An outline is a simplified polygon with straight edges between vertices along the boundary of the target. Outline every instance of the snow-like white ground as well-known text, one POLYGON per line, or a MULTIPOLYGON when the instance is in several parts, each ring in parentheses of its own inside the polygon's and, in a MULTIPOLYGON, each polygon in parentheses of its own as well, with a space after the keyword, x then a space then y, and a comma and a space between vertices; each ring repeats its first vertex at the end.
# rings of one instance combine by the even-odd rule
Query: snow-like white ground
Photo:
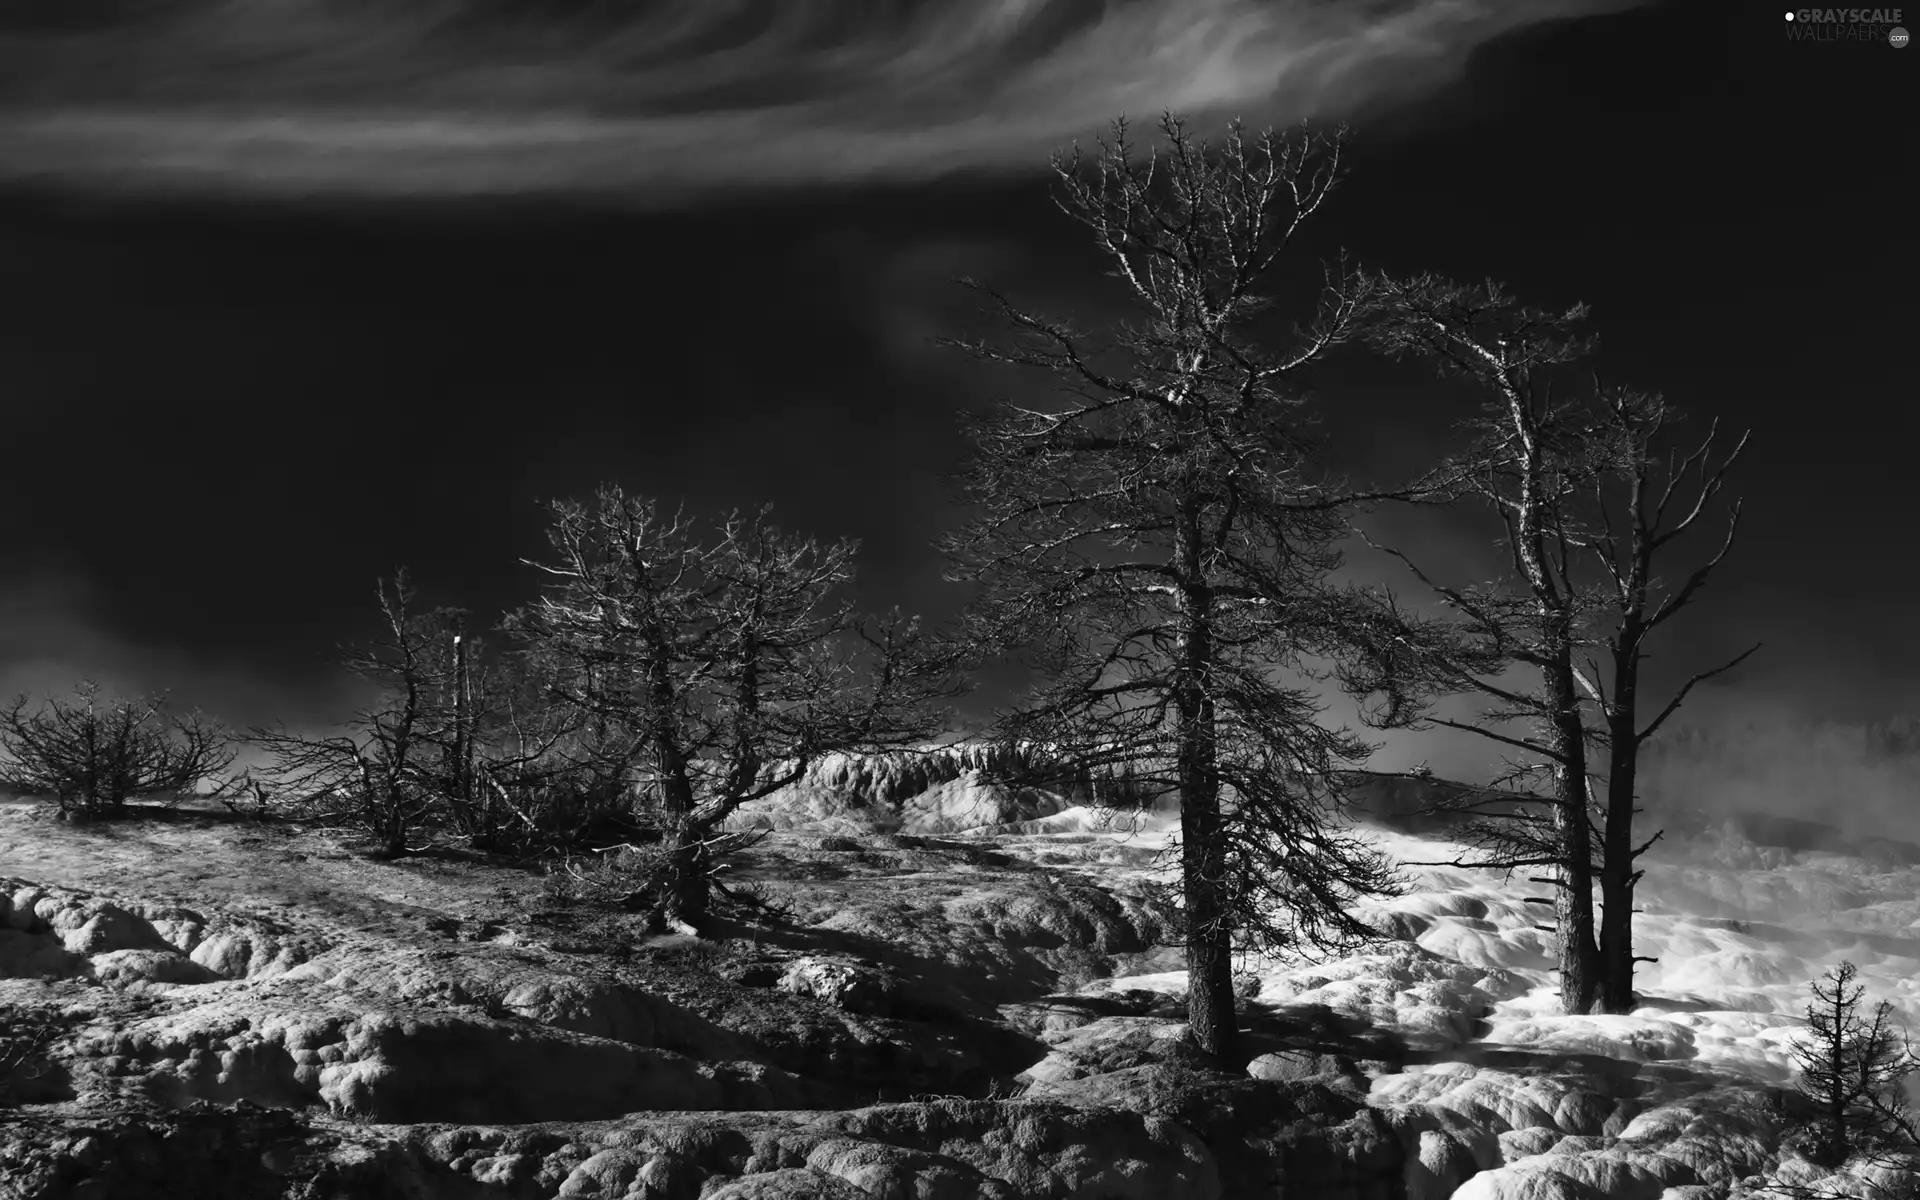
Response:
MULTIPOLYGON (((1258 1001, 1275 1006, 1315 1002, 1360 1016, 1430 1047, 1470 1041, 1478 1048, 1608 1057, 1633 1062, 1687 1061, 1770 1085, 1791 1080, 1792 1044, 1804 1026, 1810 983, 1844 960, 1855 963, 1868 1001, 1891 1001, 1908 1029, 1920 1035, 1920 864, 1754 845, 1718 828, 1711 835, 1659 844, 1645 859, 1635 923, 1636 953, 1659 959, 1639 966, 1635 984, 1644 1001, 1632 1015, 1567 1016, 1560 1011, 1551 934, 1551 907, 1525 902, 1553 890, 1495 870, 1402 866, 1410 887, 1403 896, 1360 905, 1359 914, 1417 932, 1416 945, 1468 970, 1455 979, 1415 978, 1391 954, 1371 953, 1312 964, 1250 958, 1240 968, 1258 977, 1258 1001), (1471 1021, 1475 986, 1493 1011, 1478 1032, 1471 1021)), ((1171 879, 1166 861, 1153 862, 1170 841, 1176 818, 1111 819, 1084 808, 1068 808, 997 831, 1003 847, 1010 832, 1024 852, 1059 866, 1114 880, 1146 871, 1171 879)), ((1468 858, 1467 846, 1368 826, 1367 837, 1401 864, 1468 858)), ((1101 980, 1097 989, 1141 988, 1185 992, 1184 971, 1101 980)))
MULTIPOLYGON (((1469 847, 1390 824, 1364 824, 1361 831, 1403 868, 1405 893, 1361 904, 1356 911, 1396 937, 1364 952, 1319 961, 1250 956, 1239 963, 1243 993, 1276 1017, 1295 1009, 1314 1028, 1332 1015, 1400 1042, 1405 1052, 1369 1066, 1370 1104, 1418 1135, 1419 1163, 1408 1165, 1408 1195, 1423 1200, 1517 1200, 1624 1195, 1666 1200, 1755 1195, 1770 1182, 1818 1183, 1808 1195, 1870 1197, 1888 1180, 1828 1175, 1783 1148, 1773 1089, 1790 1085, 1812 983, 1843 960, 1855 964, 1867 1002, 1890 1001, 1907 1031, 1920 1035, 1920 847, 1805 822, 1722 807, 1716 816, 1679 809, 1643 817, 1642 837, 1665 824, 1670 832, 1642 861, 1634 951, 1658 961, 1640 964, 1635 982, 1642 1001, 1631 1014, 1570 1016, 1560 1012, 1551 921, 1550 886, 1498 871, 1414 864, 1470 859, 1469 847)), ((878 832, 991 842, 996 850, 1124 892, 1147 879, 1173 883, 1177 815, 1100 813, 1047 791, 996 784, 994 765, 966 750, 830 765, 741 822, 853 838, 878 832)), ((1138 955, 1114 977, 1084 984, 1082 993, 1144 989, 1183 994, 1188 984, 1175 949, 1138 955)))

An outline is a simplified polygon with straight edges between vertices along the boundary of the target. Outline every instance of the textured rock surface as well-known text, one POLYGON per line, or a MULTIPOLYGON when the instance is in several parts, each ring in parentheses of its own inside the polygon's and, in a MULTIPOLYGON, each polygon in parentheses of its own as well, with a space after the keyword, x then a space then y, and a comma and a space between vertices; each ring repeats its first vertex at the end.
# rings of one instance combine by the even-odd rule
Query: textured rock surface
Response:
POLYGON ((1250 961, 1244 1072, 1216 1071, 1188 1036, 1176 911, 1165 888, 1166 815, 1146 813, 1110 830, 1013 763, 968 751, 824 764, 781 802, 777 831, 734 874, 792 907, 789 919, 695 938, 649 937, 618 911, 554 906, 538 878, 506 867, 427 858, 372 864, 316 831, 274 831, 213 821, 123 827, 28 824, 0 802, 0 1015, 51 1029, 0 1121, 0 1197, 452 1197, 704 1200, 709 1197, 1325 1197, 1329 1200, 1627 1196, 1713 1200, 1755 1196, 1766 1179, 1864 1197, 1876 1180, 1818 1170, 1782 1148, 1778 1094, 1800 983, 1770 953, 1830 954, 1835 938, 1792 928, 1797 904, 1855 913, 1875 971, 1906 971, 1905 902, 1919 876, 1896 865, 1815 864, 1806 895, 1737 867, 1684 865, 1648 879, 1647 945, 1669 960, 1645 972, 1646 1002, 1630 1017, 1565 1017, 1551 996, 1551 958, 1525 894, 1481 873, 1428 871, 1413 891, 1368 908, 1392 943, 1328 962, 1250 961))

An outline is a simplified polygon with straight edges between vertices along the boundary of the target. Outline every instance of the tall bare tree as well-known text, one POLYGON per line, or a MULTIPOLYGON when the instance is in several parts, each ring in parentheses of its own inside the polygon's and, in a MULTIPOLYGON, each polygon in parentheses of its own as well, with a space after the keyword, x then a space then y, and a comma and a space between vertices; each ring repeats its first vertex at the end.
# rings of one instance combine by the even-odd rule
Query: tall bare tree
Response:
POLYGON ((1472 732, 1516 754, 1503 781, 1537 802, 1515 806, 1509 796, 1470 789, 1447 794, 1450 804, 1473 817, 1466 834, 1476 853, 1457 864, 1514 870, 1547 867, 1554 895, 1562 1007, 1569 1013, 1589 1012, 1597 995, 1600 967, 1592 892, 1598 867, 1591 823, 1587 726, 1581 707, 1577 658, 1592 600, 1577 580, 1579 549, 1567 536, 1597 467, 1594 442, 1581 431, 1578 406, 1554 391, 1555 373, 1586 353, 1590 343, 1577 332, 1587 312, 1580 306, 1558 314, 1524 306, 1494 285, 1462 285, 1432 276, 1375 281, 1381 301, 1370 336, 1388 352, 1415 355, 1472 384, 1483 398, 1466 452, 1438 470, 1426 493, 1453 492, 1485 506, 1502 525, 1509 575, 1484 585, 1458 586, 1443 582, 1407 553, 1389 549, 1459 620, 1462 638, 1451 651, 1430 639, 1423 654, 1406 654, 1395 666, 1404 687, 1476 694, 1490 707, 1472 719, 1423 715, 1429 724, 1472 732))
POLYGON ((1389 865, 1341 827, 1342 772, 1369 749, 1349 732, 1328 728, 1306 678, 1317 657, 1341 648, 1350 605, 1330 581, 1349 496, 1317 462, 1302 387, 1305 371, 1350 335, 1366 299, 1360 281, 1343 269, 1326 273, 1318 314, 1275 351, 1249 334, 1296 234, 1323 207, 1339 174, 1342 138, 1306 132, 1249 134, 1237 123, 1213 146, 1167 115, 1156 151, 1137 155, 1121 122, 1093 156, 1055 156, 1059 208, 1093 234, 1140 313, 1097 341, 974 283, 1012 330, 1012 343, 954 342, 985 359, 1041 371, 1057 389, 1045 402, 1004 404, 969 424, 974 451, 959 480, 976 516, 944 539, 953 578, 978 585, 969 620, 977 645, 1024 656, 1043 682, 999 723, 1000 735, 1125 778, 1144 795, 1177 794, 1190 1026, 1200 1047, 1224 1062, 1238 1055, 1231 958, 1235 948, 1347 947, 1375 933, 1349 913, 1352 900, 1393 887, 1389 865))
POLYGON ((779 529, 765 511, 732 515, 704 536, 689 517, 606 485, 591 506, 564 500, 553 505, 552 560, 538 565, 551 581, 541 598, 514 616, 509 626, 541 660, 552 697, 612 737, 630 737, 637 769, 665 834, 666 865, 651 910, 662 926, 697 933, 708 918, 717 860, 730 843, 722 823, 742 805, 791 785, 824 753, 906 744, 935 735, 942 721, 933 704, 950 675, 914 622, 897 617, 863 624, 843 594, 853 578, 856 542, 825 542, 779 529))
POLYGON ((1590 348, 1572 332, 1584 309, 1557 316, 1526 308, 1491 285, 1467 287, 1425 277, 1378 283, 1387 315, 1375 333, 1390 350, 1417 352, 1476 383, 1489 396, 1468 451, 1440 471, 1429 491, 1452 489, 1485 504, 1501 520, 1512 571, 1492 584, 1458 588, 1439 582, 1409 555, 1390 550, 1454 613, 1461 641, 1425 636, 1397 668, 1401 686, 1478 694, 1492 706, 1472 720, 1426 716, 1430 724, 1466 730, 1521 752, 1509 777, 1532 802, 1516 805, 1510 795, 1471 789, 1445 793, 1440 806, 1477 817, 1466 829, 1476 854, 1457 865, 1553 869, 1563 1008, 1571 1012, 1632 1010, 1634 963, 1631 922, 1637 862, 1661 835, 1641 841, 1634 832, 1639 755, 1697 685, 1731 668, 1753 651, 1691 676, 1649 720, 1641 676, 1651 636, 1691 601, 1732 548, 1737 504, 1718 551, 1675 582, 1655 570, 1669 545, 1706 517, 1745 441, 1716 459, 1713 431, 1688 454, 1669 451, 1667 432, 1677 416, 1659 396, 1599 386, 1553 389, 1559 371, 1590 348), (1599 882, 1602 901, 1596 929, 1592 888, 1599 882), (1544 797, 1527 787, 1540 775, 1548 779, 1544 797), (1596 806, 1593 780, 1603 781, 1604 802, 1596 806))
POLYGON ((1604 468, 1593 475, 1586 528, 1563 530, 1601 569, 1591 584, 1603 609, 1579 681, 1596 711, 1606 772, 1601 854, 1600 1005, 1608 1013, 1626 1013, 1634 1008, 1634 969, 1632 918, 1635 888, 1643 873, 1634 866, 1662 834, 1639 841, 1634 831, 1639 761, 1643 749, 1699 684, 1732 669, 1758 649, 1756 644, 1720 664, 1691 674, 1649 718, 1642 677, 1651 637, 1692 601, 1733 548, 1741 505, 1732 503, 1718 548, 1679 578, 1663 578, 1655 568, 1671 545, 1713 513, 1713 504, 1748 440, 1744 433, 1727 452, 1716 456, 1717 424, 1687 453, 1669 449, 1669 431, 1679 415, 1658 394, 1597 388, 1588 432, 1604 468))

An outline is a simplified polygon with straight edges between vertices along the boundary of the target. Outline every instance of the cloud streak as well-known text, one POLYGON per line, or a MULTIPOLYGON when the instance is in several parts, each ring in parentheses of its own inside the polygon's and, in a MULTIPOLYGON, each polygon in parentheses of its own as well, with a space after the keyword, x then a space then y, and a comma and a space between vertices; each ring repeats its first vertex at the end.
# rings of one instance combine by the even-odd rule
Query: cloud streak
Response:
POLYGON ((712 0, 83 0, 0 15, 0 171, 6 176, 87 184, 334 194, 503 194, 602 190, 653 195, 710 187, 922 178, 957 169, 1028 167, 1049 147, 1096 131, 1117 114, 1238 112, 1262 120, 1347 116, 1371 104, 1403 100, 1453 76, 1475 46, 1519 26, 1623 6, 1627 0, 712 0))

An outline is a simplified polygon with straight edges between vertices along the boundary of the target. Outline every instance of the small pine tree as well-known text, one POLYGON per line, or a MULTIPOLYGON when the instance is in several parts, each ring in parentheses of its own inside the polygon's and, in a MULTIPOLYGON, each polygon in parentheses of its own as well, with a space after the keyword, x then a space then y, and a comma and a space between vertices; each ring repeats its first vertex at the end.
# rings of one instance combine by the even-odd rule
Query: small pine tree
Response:
POLYGON ((1861 1010, 1864 988, 1856 984, 1857 968, 1845 961, 1811 985, 1816 1001, 1806 1009, 1810 1038, 1796 1049, 1801 1090, 1816 1108, 1801 1130, 1801 1145, 1809 1160, 1833 1168, 1858 1154, 1874 1161, 1913 1164, 1920 1155, 1920 1131, 1906 1101, 1904 1081, 1920 1064, 1894 1023, 1892 1005, 1882 1000, 1865 1016, 1861 1010))

